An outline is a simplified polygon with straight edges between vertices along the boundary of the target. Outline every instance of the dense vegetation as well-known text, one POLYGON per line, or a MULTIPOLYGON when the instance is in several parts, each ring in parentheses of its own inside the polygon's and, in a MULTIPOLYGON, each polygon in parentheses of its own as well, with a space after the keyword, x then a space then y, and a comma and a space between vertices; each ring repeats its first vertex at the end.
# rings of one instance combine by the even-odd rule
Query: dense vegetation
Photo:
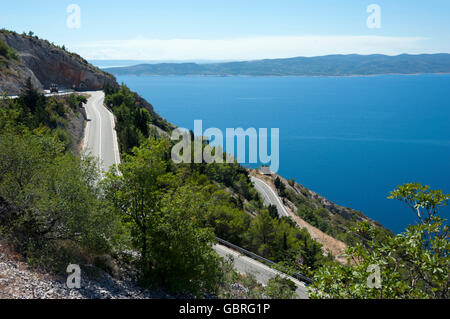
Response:
MULTIPOLYGON (((271 215, 251 183, 246 169, 236 163, 229 164, 207 163, 175 164, 171 161, 171 151, 174 141, 150 134, 146 139, 139 125, 142 119, 130 92, 124 85, 118 91, 106 90, 106 100, 111 104, 116 117, 120 136, 125 139, 120 141, 123 153, 123 162, 119 169, 121 174, 112 171, 105 181, 109 201, 113 203, 114 210, 128 222, 135 246, 143 253, 141 263, 143 271, 154 274, 153 281, 160 277, 157 264, 162 264, 162 255, 173 258, 169 251, 175 248, 171 242, 158 236, 154 239, 152 233, 161 226, 157 222, 175 222, 179 213, 181 219, 192 221, 192 236, 207 236, 197 240, 196 246, 210 242, 215 235, 270 259, 295 269, 298 269, 295 261, 301 256, 307 261, 305 266, 314 269, 326 259, 322 254, 321 245, 312 240, 307 231, 298 229, 289 219, 279 219, 275 213, 271 215), (121 134, 121 127, 131 127, 139 138, 133 139, 133 143, 128 143, 128 134, 121 134), (177 201, 182 208, 182 212, 177 213, 175 207, 165 208, 177 201), (131 146, 140 145, 127 152, 131 146), (120 114, 130 114, 126 118, 120 114), (162 251, 160 255, 155 255, 158 251, 162 251)), ((166 275, 165 280, 175 279, 172 284, 180 284, 180 272, 184 267, 168 259, 167 264, 160 271, 166 275), (173 277, 169 276, 173 270, 173 277)), ((186 247, 189 243, 188 238, 180 239, 178 258, 186 267, 186 275, 195 275, 188 261, 182 261, 184 252, 191 251, 193 247, 186 247)), ((176 236, 178 230, 174 229, 170 232, 176 236)), ((209 147, 206 140, 202 147, 209 147)), ((183 225, 183 229, 188 230, 188 225, 183 225)), ((201 256, 206 256, 204 251, 201 256)))
POLYGON ((119 167, 121 174, 111 170, 104 182, 107 200, 112 206, 112 210, 122 221, 125 233, 129 234, 132 247, 141 251, 140 265, 146 280, 153 283, 157 282, 173 289, 187 288, 187 284, 197 287, 207 283, 210 288, 217 279, 217 263, 211 246, 215 235, 255 252, 265 257, 285 264, 291 268, 296 268, 296 259, 302 255, 307 266, 315 270, 324 260, 320 245, 311 239, 306 230, 300 230, 287 219, 279 219, 270 216, 267 208, 261 208, 254 218, 239 207, 239 201, 235 201, 230 193, 226 191, 224 186, 211 180, 205 175, 187 165, 174 165, 170 159, 171 144, 169 140, 151 138, 130 154, 125 155, 122 163, 119 167))
POLYGON ((107 85, 105 88, 106 97, 104 102, 107 106, 111 107, 117 121, 116 128, 119 142, 119 146, 122 153, 129 153, 135 147, 141 144, 149 137, 150 131, 149 123, 150 125, 153 119, 148 111, 137 104, 133 93, 128 88, 122 85, 118 91, 114 87, 107 85))
POLYGON ((73 108, 77 108, 83 99, 73 96, 67 99, 73 103, 55 98, 46 98, 34 90, 29 82, 22 95, 16 100, 4 99, 0 100, 0 231, 3 238, 8 238, 16 247, 32 264, 60 271, 67 267, 68 257, 84 250, 99 253, 107 251, 108 247, 107 239, 111 224, 105 215, 100 200, 100 192, 96 180, 99 176, 96 163, 90 158, 81 159, 68 150, 73 140, 64 128, 66 116, 73 108))
POLYGON ((404 233, 389 237, 381 243, 374 239, 374 228, 367 224, 362 224, 353 230, 355 234, 362 234, 371 239, 368 247, 362 244, 357 244, 347 249, 348 264, 321 267, 316 273, 310 296, 317 298, 359 298, 363 299, 372 298, 449 298, 449 288, 450 284, 449 273, 450 259, 448 253, 450 249, 450 245, 447 221, 438 215, 439 208, 449 203, 450 195, 437 191, 432 190, 427 186, 413 183, 400 186, 392 192, 389 198, 399 200, 406 203, 418 219, 418 223, 409 226, 404 233), (378 268, 379 274, 373 273, 378 268))
POLYGON ((123 153, 130 153, 134 147, 140 145, 150 136, 155 136, 155 126, 165 131, 169 131, 170 125, 164 120, 157 115, 153 117, 149 111, 140 103, 140 99, 135 93, 130 91, 125 85, 121 85, 119 89, 108 83, 103 87, 106 95, 105 102, 106 106, 110 108, 115 116, 116 120, 116 129, 118 137, 120 150, 123 153))
MULTIPOLYGON (((19 99, 0 99, 0 234, 7 239, 34 265, 63 272, 68 263, 90 264, 99 256, 107 254, 136 265, 143 285, 163 287, 173 292, 186 292, 200 296, 206 292, 232 298, 228 290, 234 280, 245 287, 247 297, 262 297, 292 298, 294 289, 293 283, 276 277, 264 289, 250 276, 241 276, 230 268, 230 262, 219 259, 212 246, 217 236, 277 262, 280 269, 289 272, 300 271, 315 278, 311 293, 312 297, 353 298, 448 298, 449 229, 437 214, 439 208, 448 203, 450 196, 417 184, 407 184, 392 193, 391 197, 405 201, 418 217, 419 223, 408 228, 404 234, 394 236, 365 221, 353 229, 358 240, 348 249, 349 264, 342 265, 323 255, 321 245, 312 239, 305 229, 300 229, 288 218, 279 218, 274 207, 266 207, 251 183, 247 171, 238 164, 175 164, 171 159, 171 148, 175 142, 151 130, 152 117, 136 104, 132 93, 124 86, 117 90, 108 89, 106 98, 116 116, 122 154, 122 162, 117 172, 114 167, 100 180, 99 164, 93 159, 85 156, 78 157, 71 149, 74 140, 67 128, 69 116, 80 112, 84 97, 73 95, 66 98, 43 97, 28 82, 19 99), (382 282, 380 288, 367 286, 368 267, 372 265, 380 266, 382 282), (300 256, 304 265, 296 264, 300 256)), ((318 225, 328 232, 335 227, 333 217, 317 211, 317 203, 307 196, 300 196, 279 179, 275 183, 280 195, 297 205, 299 214, 310 221, 319 216, 318 225), (313 210, 309 218, 303 206, 313 210)), ((340 223, 349 229, 356 223, 340 223)), ((203 147, 208 147, 208 141, 203 141, 203 147)))
POLYGON ((140 271, 142 283, 149 286, 156 285, 173 291, 199 294, 203 292, 217 292, 223 279, 222 264, 212 247, 216 235, 294 269, 297 257, 303 256, 311 269, 318 267, 324 259, 319 244, 312 240, 307 232, 299 229, 288 220, 271 216, 251 184, 247 171, 237 164, 174 164, 169 155, 174 142, 145 130, 140 121, 150 125, 152 119, 142 109, 129 109, 127 105, 134 105, 130 91, 124 87, 106 96, 109 101, 121 101, 115 109, 119 128, 133 127, 138 137, 130 143, 121 135, 122 162, 119 173, 112 169, 101 182, 97 162, 89 157, 77 157, 70 149, 73 139, 67 128, 68 114, 81 111, 80 106, 86 99, 75 94, 66 98, 46 97, 36 91, 29 81, 18 99, 3 98, 0 102, 0 231, 32 264, 63 273, 68 263, 92 263, 98 255, 108 254, 136 265, 140 271))

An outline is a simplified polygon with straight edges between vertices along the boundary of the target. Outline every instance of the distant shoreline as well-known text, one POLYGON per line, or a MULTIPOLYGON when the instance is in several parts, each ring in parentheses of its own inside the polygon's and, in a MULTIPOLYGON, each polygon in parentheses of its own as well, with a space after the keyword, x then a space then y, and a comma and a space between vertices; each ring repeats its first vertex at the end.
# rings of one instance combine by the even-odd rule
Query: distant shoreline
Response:
MULTIPOLYGON (((450 72, 437 72, 435 73, 392 73, 368 74, 337 75, 218 75, 210 74, 212 75, 196 74, 183 75, 177 74, 165 74, 161 75, 157 74, 120 74, 110 73, 116 76, 122 76, 145 77, 220 77, 224 78, 229 77, 265 77, 269 78, 272 77, 276 78, 287 77, 306 77, 315 78, 328 77, 332 78, 343 77, 365 77, 388 76, 410 76, 433 75, 450 75, 450 72)), ((105 67, 104 71, 109 73, 105 67)))
POLYGON ((403 54, 398 56, 376 55, 332 55, 316 57, 300 57, 281 59, 272 59, 249 61, 204 64, 190 63, 178 63, 140 64, 124 67, 106 67, 101 69, 117 76, 122 75, 151 76, 206 76, 225 77, 232 76, 265 77, 305 76, 312 77, 359 77, 383 75, 407 75, 430 74, 450 74, 450 54, 427 54, 413 55, 403 54))

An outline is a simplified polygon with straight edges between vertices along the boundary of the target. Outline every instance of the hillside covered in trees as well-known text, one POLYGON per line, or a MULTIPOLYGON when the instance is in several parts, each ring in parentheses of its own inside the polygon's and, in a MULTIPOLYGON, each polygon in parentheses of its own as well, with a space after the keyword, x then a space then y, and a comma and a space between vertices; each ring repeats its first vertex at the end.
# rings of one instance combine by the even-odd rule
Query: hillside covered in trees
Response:
MULTIPOLYGON (((30 78, 24 84, 17 99, 11 99, 4 95, 0 101, 0 237, 27 261, 29 265, 56 274, 64 274, 69 263, 81 265, 86 273, 92 273, 92 264, 113 276, 130 271, 137 274, 139 286, 194 297, 217 296, 221 298, 237 297, 231 288, 236 283, 247 287, 245 297, 293 298, 292 285, 281 278, 276 278, 265 287, 256 284, 254 278, 242 275, 233 270, 231 262, 221 259, 213 248, 215 237, 219 237, 277 263, 276 268, 288 274, 299 272, 315 278, 311 293, 312 297, 367 298, 386 297, 391 298, 448 297, 448 231, 444 221, 438 217, 438 208, 447 204, 449 196, 417 184, 406 185, 392 192, 392 198, 404 201, 417 212, 420 224, 412 226, 403 234, 395 236, 359 212, 333 205, 293 181, 275 180, 275 186, 280 196, 291 203, 296 214, 322 231, 347 243, 347 263, 340 263, 313 238, 306 228, 301 228, 289 217, 280 218, 271 206, 267 207, 251 182, 249 171, 237 163, 207 163, 175 164, 171 159, 171 149, 176 142, 168 138, 172 125, 155 114, 149 104, 125 86, 112 82, 102 83, 106 104, 114 113, 122 161, 118 169, 101 172, 97 160, 79 150, 80 136, 84 121, 83 106, 90 93, 46 97, 38 91, 30 78), (383 290, 362 288, 368 265, 377 264, 383 268, 383 290)), ((15 50, 3 45, 2 61, 16 60, 15 50)), ((203 148, 210 147, 207 140, 201 140, 203 148)), ((7 68, 1 70, 6 78, 7 68)))

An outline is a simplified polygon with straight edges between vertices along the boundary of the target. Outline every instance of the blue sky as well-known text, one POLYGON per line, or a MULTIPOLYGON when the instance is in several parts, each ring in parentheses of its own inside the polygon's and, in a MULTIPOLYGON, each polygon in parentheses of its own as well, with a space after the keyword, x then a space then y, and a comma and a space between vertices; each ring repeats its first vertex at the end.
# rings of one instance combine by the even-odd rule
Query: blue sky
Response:
POLYGON ((89 59, 153 59, 158 60, 181 59, 242 59, 284 57, 301 55, 306 56, 340 53, 382 53, 389 54, 450 52, 450 0, 421 1, 405 0, 240 0, 215 1, 191 0, 138 1, 100 0, 42 0, 38 1, 24 0, 4 1, 0 13, 0 26, 20 32, 32 30, 39 36, 78 52, 89 59), (66 22, 69 15, 66 11, 69 4, 77 4, 81 9, 81 26, 78 30, 68 28, 66 22), (366 21, 370 14, 366 11, 368 4, 377 4, 381 9, 381 28, 371 29, 367 27, 366 21))

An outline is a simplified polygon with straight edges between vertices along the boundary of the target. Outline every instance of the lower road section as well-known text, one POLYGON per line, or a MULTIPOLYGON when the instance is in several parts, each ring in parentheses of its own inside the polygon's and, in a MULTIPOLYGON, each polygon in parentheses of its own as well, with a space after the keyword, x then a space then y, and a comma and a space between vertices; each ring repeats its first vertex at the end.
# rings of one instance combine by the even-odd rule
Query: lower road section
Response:
POLYGON ((235 269, 239 272, 245 274, 253 274, 257 281, 265 285, 269 280, 277 275, 288 278, 294 282, 297 286, 296 292, 299 298, 303 299, 307 299, 307 289, 303 283, 264 264, 254 260, 235 251, 229 248, 218 244, 213 247, 219 255, 224 258, 227 258, 229 255, 233 257, 235 269))

